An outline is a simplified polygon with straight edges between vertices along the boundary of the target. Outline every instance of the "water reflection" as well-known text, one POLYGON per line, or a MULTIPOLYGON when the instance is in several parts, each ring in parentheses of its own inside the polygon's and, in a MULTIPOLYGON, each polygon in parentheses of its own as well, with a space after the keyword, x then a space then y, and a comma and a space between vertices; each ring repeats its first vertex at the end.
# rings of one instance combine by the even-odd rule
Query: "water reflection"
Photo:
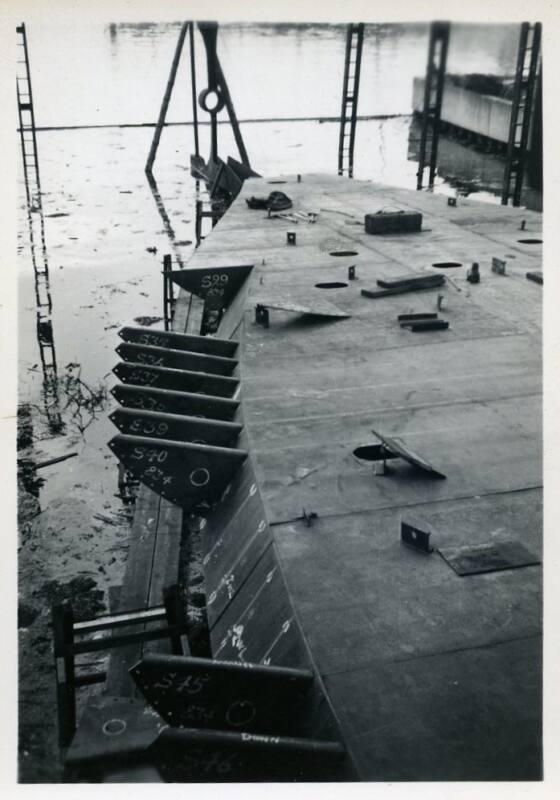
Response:
POLYGON ((53 435, 60 435, 64 433, 65 428, 60 411, 60 403, 56 354, 52 321, 52 300, 50 286, 43 206, 39 196, 39 202, 32 207, 27 206, 27 212, 30 252, 35 278, 36 313, 36 330, 43 375, 42 390, 43 404, 48 423, 49 432, 53 435), (40 238, 40 245, 36 241, 40 238))
MULTIPOLYGON (((483 146, 460 141, 456 136, 440 134, 438 148, 438 159, 437 176, 439 185, 443 183, 456 190, 457 195, 464 196, 485 192, 494 196, 494 201, 499 204, 504 173, 505 159, 497 153, 484 153, 483 146)), ((526 172, 523 186, 521 202, 523 206, 536 211, 542 211, 542 194, 529 186, 528 172, 526 172)), ((420 133, 420 122, 414 116, 410 122, 408 141, 408 161, 418 162, 420 133)))
MULTIPOLYGON (((60 31, 45 25, 37 42, 37 96, 42 106, 38 109, 44 124, 69 124, 143 122, 156 119, 181 22, 159 23, 154 22, 130 23, 116 21, 100 29, 102 37, 91 37, 92 26, 85 27, 71 40, 63 40, 60 31), (91 58, 85 63, 81 57, 86 36, 91 40, 91 58), (54 103, 41 100, 52 97, 53 83, 61 86, 54 103), (67 59, 80 63, 80 68, 68 74, 67 59), (64 48, 65 60, 57 57, 64 48)), ((339 116, 346 26, 342 24, 286 23, 279 24, 238 22, 219 25, 219 55, 240 119, 334 118, 339 116)), ((428 32, 427 23, 368 23, 365 30, 359 111, 360 116, 412 113, 412 79, 425 73, 428 32)), ((243 127, 259 170, 268 175, 292 169, 336 171, 337 150, 332 137, 311 122, 303 128, 294 123, 278 138, 273 127, 243 127), (291 148, 300 146, 297 161, 291 148)), ((514 73, 519 25, 452 24, 448 71, 459 74, 482 72, 491 76, 514 73)), ((371 142, 368 123, 359 123, 355 176, 376 177, 379 168, 386 182, 402 185, 401 176, 408 173, 406 135, 392 141, 393 124, 375 126, 380 136, 371 142), (359 141, 368 139, 370 149, 362 148, 359 141)), ((459 178, 497 187, 494 177, 500 159, 471 157, 455 142, 448 147, 463 151, 459 178)), ((170 122, 191 120, 192 116, 188 78, 178 82, 167 114, 170 122)), ((198 47, 195 62, 200 75, 205 74, 205 52, 198 47)), ((447 172, 443 162, 440 176, 447 172)))
POLYGON ((181 270, 184 266, 184 264, 179 247, 177 244, 176 235, 162 197, 159 190, 156 180, 152 173, 145 173, 156 207, 163 223, 164 229, 168 237, 177 262, 181 270))

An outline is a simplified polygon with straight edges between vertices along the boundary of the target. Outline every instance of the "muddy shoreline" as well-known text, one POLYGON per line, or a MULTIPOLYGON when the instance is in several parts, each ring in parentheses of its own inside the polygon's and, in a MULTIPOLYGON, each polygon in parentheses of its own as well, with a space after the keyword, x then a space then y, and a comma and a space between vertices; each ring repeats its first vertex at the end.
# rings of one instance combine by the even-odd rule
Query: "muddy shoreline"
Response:
MULTIPOLYGON (((24 783, 59 782, 62 776, 57 736, 57 712, 50 615, 52 603, 70 600, 77 620, 108 611, 110 593, 121 584, 126 563, 133 508, 119 497, 117 462, 106 445, 116 431, 107 417, 116 404, 111 395, 119 327, 126 325, 162 326, 161 257, 171 247, 150 188, 142 175, 142 157, 150 132, 137 136, 115 135, 112 131, 88 136, 42 134, 39 143, 46 247, 53 307, 52 322, 59 393, 54 408, 45 402, 43 374, 37 336, 34 292, 24 188, 20 181, 18 252, 19 279, 18 516, 19 781, 24 783)), ((189 183, 187 196, 175 164, 160 170, 158 182, 186 259, 191 248, 194 186, 189 183)), ((83 657, 90 669, 103 669, 106 655, 83 657)), ((79 691, 81 704, 87 691, 79 691)))

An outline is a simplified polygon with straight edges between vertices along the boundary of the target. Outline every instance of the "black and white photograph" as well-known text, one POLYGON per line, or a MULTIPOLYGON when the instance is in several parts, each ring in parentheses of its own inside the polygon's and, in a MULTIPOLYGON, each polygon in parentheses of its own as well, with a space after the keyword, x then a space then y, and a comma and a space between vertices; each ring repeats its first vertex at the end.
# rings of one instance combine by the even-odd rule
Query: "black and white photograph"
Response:
POLYGON ((550 3, 364 3, 65 2, 8 4, 0 12, 7 73, 6 221, 12 219, 1 271, 12 281, 1 300, 2 358, 8 373, 0 430, 6 473, 6 658, 13 662, 12 708, 3 730, 11 784, 203 784, 218 797, 241 797, 244 784, 279 784, 274 791, 351 792, 361 782, 411 795, 432 785, 445 796, 523 798, 558 781, 555 694, 558 646, 553 596, 559 562, 555 534, 558 336, 555 330, 558 190, 556 104, 558 13, 550 3))

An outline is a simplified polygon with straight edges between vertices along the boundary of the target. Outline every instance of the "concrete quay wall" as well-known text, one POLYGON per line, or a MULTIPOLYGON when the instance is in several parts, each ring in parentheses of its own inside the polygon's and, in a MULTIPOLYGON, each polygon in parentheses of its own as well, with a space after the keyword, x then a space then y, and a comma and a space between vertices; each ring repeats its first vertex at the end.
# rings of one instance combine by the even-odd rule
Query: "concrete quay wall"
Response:
MULTIPOLYGON (((444 89, 441 118, 445 122, 487 138, 507 144, 512 101, 496 97, 480 94, 454 85, 446 79, 444 89)), ((425 79, 416 77, 413 82, 413 110, 421 113, 423 106, 425 79)))

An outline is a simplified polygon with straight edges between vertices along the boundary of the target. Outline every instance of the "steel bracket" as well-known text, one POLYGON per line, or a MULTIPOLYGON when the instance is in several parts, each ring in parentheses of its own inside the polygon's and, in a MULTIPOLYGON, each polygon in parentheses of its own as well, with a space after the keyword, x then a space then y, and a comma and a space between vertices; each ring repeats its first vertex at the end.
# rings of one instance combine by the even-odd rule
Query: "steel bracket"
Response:
POLYGON ((431 532, 421 529, 416 526, 404 521, 401 521, 401 542, 417 551, 428 554, 432 553, 434 549, 430 544, 430 538, 431 532))
POLYGON ((269 327, 269 310, 263 305, 257 304, 255 307, 255 323, 264 327, 267 328, 269 327))
POLYGON ((493 272, 499 275, 506 275, 506 261, 495 257, 492 257, 492 265, 491 267, 493 272))

